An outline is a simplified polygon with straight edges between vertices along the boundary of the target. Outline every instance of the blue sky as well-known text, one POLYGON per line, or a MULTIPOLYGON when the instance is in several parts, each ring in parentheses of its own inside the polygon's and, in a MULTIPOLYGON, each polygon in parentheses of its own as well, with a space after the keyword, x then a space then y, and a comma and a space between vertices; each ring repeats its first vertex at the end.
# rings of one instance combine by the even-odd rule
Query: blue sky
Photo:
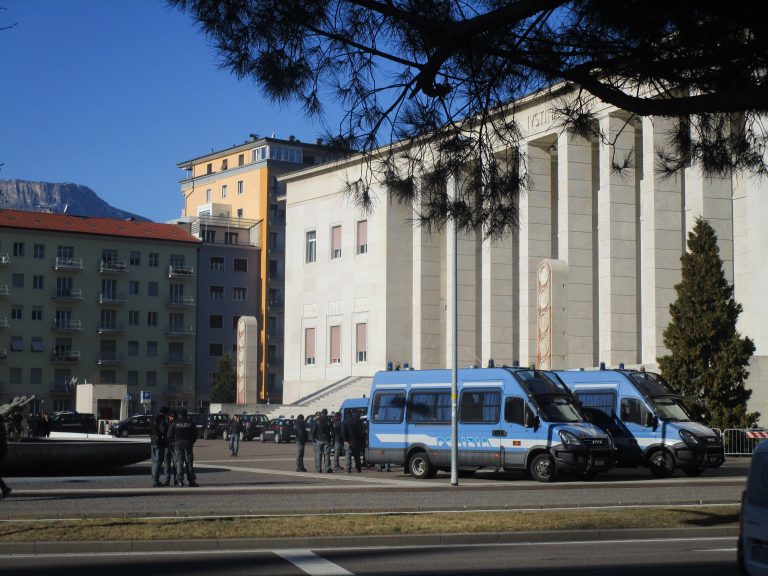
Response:
POLYGON ((304 141, 313 141, 322 130, 318 122, 307 120, 297 108, 269 103, 252 82, 241 81, 218 67, 216 53, 188 15, 169 9, 163 0, 0 0, 0 28, 16 23, 12 29, 0 30, 0 159, 0 179, 21 179, 52 182, 72 182, 88 186, 111 205, 160 222, 180 216, 182 206, 179 181, 183 175, 176 163, 246 141, 250 133, 286 138, 291 134, 304 141))

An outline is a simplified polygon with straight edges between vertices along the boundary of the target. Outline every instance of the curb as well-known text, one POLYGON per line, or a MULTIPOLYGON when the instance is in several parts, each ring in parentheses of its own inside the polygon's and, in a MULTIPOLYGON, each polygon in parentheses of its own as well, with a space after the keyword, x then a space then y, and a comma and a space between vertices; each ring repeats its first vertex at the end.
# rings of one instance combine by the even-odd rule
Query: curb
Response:
POLYGON ((298 548, 307 549, 373 547, 395 546, 404 547, 488 544, 523 543, 642 539, 738 537, 739 532, 738 525, 726 527, 643 529, 558 531, 416 535, 358 536, 343 537, 236 539, 137 541, 36 542, 0 542, 0 556, 20 555, 136 553, 200 551, 204 552, 246 550, 253 551, 298 548))

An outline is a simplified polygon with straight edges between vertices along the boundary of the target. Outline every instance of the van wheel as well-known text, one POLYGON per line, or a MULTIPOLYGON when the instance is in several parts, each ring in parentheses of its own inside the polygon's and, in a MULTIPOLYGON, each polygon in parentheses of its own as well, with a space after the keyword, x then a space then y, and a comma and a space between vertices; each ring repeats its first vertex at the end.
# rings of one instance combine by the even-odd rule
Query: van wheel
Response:
POLYGON ((429 461, 427 454, 424 452, 416 452, 411 457, 408 463, 408 469, 412 477, 419 479, 432 478, 435 474, 435 469, 429 461))
POLYGON ((682 469, 684 473, 688 476, 692 477, 696 477, 701 475, 706 468, 703 466, 695 466, 691 467, 683 467, 682 469))
POLYGON ((533 458, 530 465, 530 472, 533 479, 540 482, 552 482, 556 476, 556 466, 554 460, 550 454, 542 453, 533 458))
POLYGON ((675 465, 673 457, 665 450, 661 449, 650 455, 649 462, 650 470, 653 476, 661 478, 669 477, 674 473, 675 465))

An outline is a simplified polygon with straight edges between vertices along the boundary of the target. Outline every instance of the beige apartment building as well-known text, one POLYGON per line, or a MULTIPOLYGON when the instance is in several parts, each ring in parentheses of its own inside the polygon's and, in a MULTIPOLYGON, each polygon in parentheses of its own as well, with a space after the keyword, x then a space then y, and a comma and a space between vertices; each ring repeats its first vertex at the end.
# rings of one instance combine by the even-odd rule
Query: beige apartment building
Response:
MULTIPOLYGON (((285 203, 276 176, 301 168, 325 162, 339 155, 322 145, 304 143, 291 136, 288 140, 261 137, 252 134, 250 139, 242 144, 191 159, 177 164, 186 174, 181 183, 183 206, 182 218, 212 218, 233 223, 231 231, 223 230, 223 243, 235 245, 250 242, 261 247, 258 278, 262 285, 250 287, 250 292, 260 297, 257 315, 259 336, 258 383, 246 387, 258 390, 257 398, 246 398, 247 403, 266 402, 278 402, 282 399, 285 262, 285 203), (237 221, 258 222, 259 239, 251 239, 238 230, 237 221)), ((235 328, 230 327, 234 339, 235 328)))
POLYGON ((99 404, 97 418, 109 419, 162 405, 193 406, 195 402, 196 269, 199 240, 175 225, 2 209, 0 213, 0 403, 22 394, 35 394, 35 411, 75 410, 75 385, 126 385, 127 396, 99 404))
POLYGON ((666 353, 662 336, 680 277, 680 257, 686 249, 687 233, 700 215, 715 227, 726 274, 744 311, 739 320, 739 331, 754 340, 757 349, 750 366, 751 409, 761 411, 763 424, 768 422, 768 302, 762 294, 768 282, 768 268, 761 262, 768 245, 768 183, 741 173, 722 178, 705 178, 694 166, 669 179, 658 172, 655 152, 665 146, 672 125, 663 117, 629 121, 623 112, 606 105, 595 106, 600 128, 614 147, 569 133, 558 125, 551 96, 541 94, 516 102, 516 118, 523 132, 518 152, 523 155, 533 187, 520 197, 520 229, 504 241, 490 242, 475 234, 460 234, 454 247, 452 232, 431 234, 413 225, 411 208, 390 204, 384 190, 378 190, 373 214, 363 214, 342 192, 346 179, 360 174, 361 158, 303 170, 280 178, 286 184, 286 285, 284 398, 287 403, 345 378, 369 376, 391 363, 418 369, 450 367, 452 346, 453 277, 457 277, 457 352, 460 366, 516 363, 557 368, 595 367, 599 365, 656 368, 656 358, 666 353), (611 168, 613 152, 621 157, 632 152, 634 165, 620 174, 611 168))

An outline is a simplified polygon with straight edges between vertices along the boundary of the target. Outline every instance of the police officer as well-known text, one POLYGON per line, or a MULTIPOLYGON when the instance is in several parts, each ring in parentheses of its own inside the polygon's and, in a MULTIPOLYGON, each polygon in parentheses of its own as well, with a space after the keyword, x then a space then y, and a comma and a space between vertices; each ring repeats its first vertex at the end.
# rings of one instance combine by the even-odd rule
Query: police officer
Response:
POLYGON ((332 426, 329 420, 327 409, 323 409, 319 417, 316 418, 314 438, 315 466, 317 472, 323 472, 324 466, 327 473, 332 473, 330 453, 330 445, 332 438, 332 426))
POLYGON ((171 424, 168 435, 173 444, 174 454, 176 462, 176 486, 184 486, 184 476, 186 472, 187 483, 190 487, 194 487, 198 486, 194 469, 193 446, 197 438, 197 429, 194 423, 188 419, 188 413, 185 407, 179 410, 179 418, 171 424))
POLYGON ((295 422, 296 450, 296 472, 306 472, 307 470, 304 465, 304 458, 305 448, 308 438, 308 433, 303 414, 299 414, 295 422))
POLYGON ((158 414, 153 418, 150 431, 151 438, 152 470, 153 487, 168 486, 170 483, 170 468, 171 464, 170 449, 168 442, 169 425, 168 420, 169 409, 166 405, 159 409, 158 414), (160 481, 160 476, 161 466, 164 477, 162 484, 160 481))
POLYGON ((363 448, 364 440, 364 434, 363 427, 358 413, 353 413, 344 420, 343 429, 343 437, 346 450, 346 462, 347 472, 351 473, 351 460, 353 457, 358 474, 362 471, 360 453, 363 448))

